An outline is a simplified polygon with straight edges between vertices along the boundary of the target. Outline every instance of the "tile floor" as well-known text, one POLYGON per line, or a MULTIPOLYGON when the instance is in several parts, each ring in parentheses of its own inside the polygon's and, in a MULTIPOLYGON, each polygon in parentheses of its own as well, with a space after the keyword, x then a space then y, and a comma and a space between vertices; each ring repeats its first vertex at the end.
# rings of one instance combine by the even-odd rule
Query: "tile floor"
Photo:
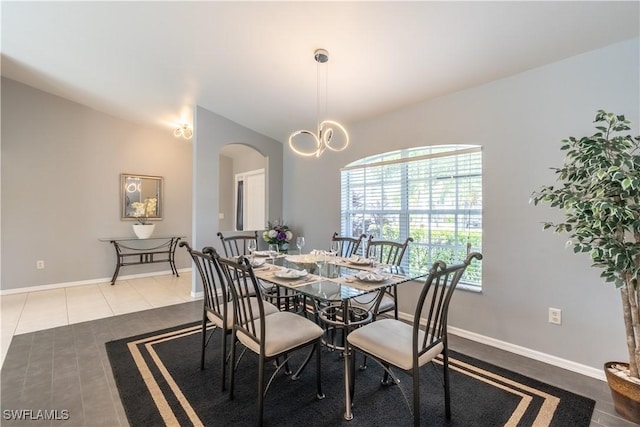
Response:
MULTIPOLYGON (((128 426, 106 353, 105 342, 199 320, 203 304, 190 296, 191 276, 185 272, 179 279, 170 275, 120 281, 113 287, 108 283, 103 284, 2 296, 2 339, 1 408, 63 408, 69 411, 70 417, 67 421, 34 422, 0 420, 3 427, 46 426, 128 426)), ((615 411, 606 382, 581 375, 475 342, 451 335, 450 344, 452 349, 588 397, 597 400, 590 427, 631 427, 635 425, 620 418, 615 411)))
POLYGON ((1 328, 0 367, 3 363, 12 339, 16 335, 119 315, 196 300, 191 295, 191 272, 186 272, 177 277, 170 275, 165 275, 126 280, 120 280, 113 286, 108 282, 97 284, 6 295, 0 296, 1 318, 1 328))

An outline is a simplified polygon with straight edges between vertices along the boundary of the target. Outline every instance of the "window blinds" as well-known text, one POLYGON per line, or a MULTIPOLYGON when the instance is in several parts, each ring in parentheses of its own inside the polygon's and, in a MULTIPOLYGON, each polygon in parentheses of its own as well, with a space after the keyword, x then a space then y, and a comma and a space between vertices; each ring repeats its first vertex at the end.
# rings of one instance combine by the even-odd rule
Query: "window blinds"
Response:
MULTIPOLYGON (((482 237, 482 153, 480 147, 468 146, 435 146, 415 148, 377 155, 351 164, 341 171, 341 225, 343 234, 357 236, 362 233, 371 234, 376 238, 388 240, 403 240, 410 236, 414 239, 403 261, 405 265, 428 267, 437 260, 442 260, 449 264, 463 260, 467 252, 467 244, 471 245, 472 250, 481 251, 482 237)), ((477 263, 468 269, 462 280, 471 285, 481 286, 481 266, 477 263)))

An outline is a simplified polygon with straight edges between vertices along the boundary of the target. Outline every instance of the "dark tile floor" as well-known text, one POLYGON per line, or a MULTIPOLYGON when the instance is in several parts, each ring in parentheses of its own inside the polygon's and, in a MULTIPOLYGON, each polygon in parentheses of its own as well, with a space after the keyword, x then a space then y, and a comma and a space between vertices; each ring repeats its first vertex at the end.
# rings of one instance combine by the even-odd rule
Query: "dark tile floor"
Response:
MULTIPOLYGON (((128 425, 106 355, 105 342, 198 320, 201 315, 201 301, 191 302, 19 335, 14 337, 1 370, 1 391, 2 426, 105 426, 112 427, 128 425), (68 410, 68 419, 53 421, 20 421, 10 420, 5 410, 38 409, 58 410, 59 418, 65 418, 64 410, 68 410)), ((627 427, 636 425, 619 418, 615 413, 608 388, 605 382, 577 374, 520 356, 451 335, 450 344, 452 349, 487 361, 597 400, 591 426, 627 427)))

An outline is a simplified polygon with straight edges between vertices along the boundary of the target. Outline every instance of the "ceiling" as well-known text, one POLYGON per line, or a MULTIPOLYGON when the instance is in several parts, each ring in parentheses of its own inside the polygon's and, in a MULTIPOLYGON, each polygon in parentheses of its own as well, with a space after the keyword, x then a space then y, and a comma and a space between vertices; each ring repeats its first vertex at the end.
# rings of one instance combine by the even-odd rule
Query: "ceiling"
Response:
POLYGON ((303 2, 49 2, 1 1, 1 31, 2 75, 110 114, 137 122, 161 125, 172 131, 181 121, 191 123, 194 104, 283 142, 292 131, 303 128, 314 130, 316 119, 316 64, 312 55, 316 48, 328 49, 328 115, 346 125, 409 105, 488 82, 640 35, 640 1, 488 2, 303 2))

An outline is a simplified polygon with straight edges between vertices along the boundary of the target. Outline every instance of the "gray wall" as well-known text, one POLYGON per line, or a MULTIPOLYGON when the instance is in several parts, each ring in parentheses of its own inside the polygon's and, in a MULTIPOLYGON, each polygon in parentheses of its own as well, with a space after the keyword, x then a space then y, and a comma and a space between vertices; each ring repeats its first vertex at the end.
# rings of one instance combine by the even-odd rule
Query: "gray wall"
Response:
MULTIPOLYGON (((220 231, 218 216, 219 211, 220 149, 226 144, 238 143, 252 147, 266 157, 266 164, 268 215, 269 219, 282 217, 283 161, 283 147, 281 143, 240 125, 197 105, 195 112, 193 164, 193 247, 200 248, 207 246, 212 246, 222 251, 216 232, 220 231)), ((198 293, 201 289, 194 274, 193 291, 198 293)))
MULTIPOLYGON (((2 144, 1 241, 2 249, 1 290, 111 278, 114 269, 115 252, 110 244, 97 241, 100 237, 134 236, 130 221, 120 221, 120 172, 164 176, 164 220, 156 222, 155 235, 184 235, 191 238, 191 142, 173 137, 172 130, 138 125, 99 112, 8 79, 2 78, 2 144), (45 260, 46 269, 36 270, 36 260, 45 260)), ((121 275, 170 270, 167 263, 127 267, 121 270, 121 275)), ((189 258, 179 250, 176 262, 179 268, 190 268, 189 258)))
MULTIPOLYGON (((340 231, 340 168, 357 159, 376 153, 409 147, 436 144, 478 144, 483 146, 483 210, 483 293, 459 291, 453 299, 449 323, 472 337, 517 351, 528 349, 530 355, 539 352, 600 370, 606 360, 627 360, 625 340, 618 292, 599 278, 599 272, 591 267, 588 255, 578 256, 565 247, 566 236, 542 231, 541 222, 560 217, 558 212, 546 207, 535 207, 528 202, 532 192, 542 185, 553 183, 554 177, 549 167, 561 165, 564 156, 559 149, 561 139, 570 135, 579 136, 594 133, 592 121, 598 108, 624 115, 633 121, 634 134, 638 136, 640 95, 639 40, 634 39, 475 88, 430 101, 365 122, 348 124, 352 142, 348 150, 341 153, 326 152, 320 159, 299 157, 285 150, 284 214, 295 231, 304 234, 308 242, 305 250, 327 247, 332 231, 340 231), (562 308, 562 326, 547 323, 548 307, 562 308)), ((401 287, 401 310, 411 312, 417 286, 401 287)))
POLYGON ((219 212, 223 214, 224 218, 219 220, 219 226, 220 230, 233 230, 235 218, 234 209, 234 203, 233 166, 233 159, 224 155, 220 155, 219 162, 219 212))

